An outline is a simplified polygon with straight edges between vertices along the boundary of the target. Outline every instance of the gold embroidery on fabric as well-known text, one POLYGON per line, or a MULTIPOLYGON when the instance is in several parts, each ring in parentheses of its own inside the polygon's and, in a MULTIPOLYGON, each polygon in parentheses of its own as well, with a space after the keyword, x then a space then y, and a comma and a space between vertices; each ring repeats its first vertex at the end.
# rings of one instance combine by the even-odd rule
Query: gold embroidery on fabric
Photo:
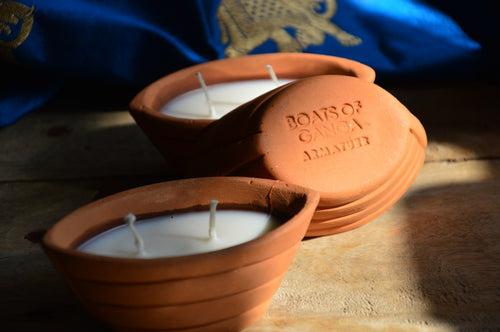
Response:
POLYGON ((222 43, 228 44, 225 53, 227 57, 243 56, 271 38, 277 45, 280 52, 299 52, 311 45, 320 45, 324 42, 325 34, 331 35, 337 39, 342 46, 354 46, 362 43, 361 39, 346 32, 330 21, 336 12, 337 8, 336 0, 222 0, 217 12, 222 34, 222 43), (288 28, 295 32, 294 36, 284 29, 288 28))
POLYGON ((12 57, 12 50, 18 47, 26 40, 32 29, 33 23, 34 6, 30 7, 14 1, 8 0, 0 0, 0 55, 7 57, 12 57))

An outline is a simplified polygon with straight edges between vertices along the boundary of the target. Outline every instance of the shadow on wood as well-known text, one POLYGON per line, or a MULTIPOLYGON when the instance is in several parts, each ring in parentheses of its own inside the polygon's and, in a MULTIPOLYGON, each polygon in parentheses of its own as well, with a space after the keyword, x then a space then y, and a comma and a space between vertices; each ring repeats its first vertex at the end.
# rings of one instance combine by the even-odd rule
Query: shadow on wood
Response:
POLYGON ((438 187, 430 187, 413 193, 406 198, 407 220, 407 240, 413 251, 413 262, 418 276, 422 294, 430 302, 432 314, 439 320, 446 321, 460 328, 498 328, 500 324, 500 244, 498 240, 500 236, 500 196, 499 161, 493 165, 497 168, 493 178, 486 182, 438 187), (497 197, 496 202, 492 197, 497 197))

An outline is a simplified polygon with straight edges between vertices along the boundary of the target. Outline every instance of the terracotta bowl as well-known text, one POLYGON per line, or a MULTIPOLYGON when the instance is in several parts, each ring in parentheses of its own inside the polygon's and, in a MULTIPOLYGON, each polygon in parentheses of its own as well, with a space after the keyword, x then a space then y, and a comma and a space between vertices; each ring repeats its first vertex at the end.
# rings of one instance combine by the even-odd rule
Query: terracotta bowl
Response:
POLYGON ((62 219, 49 230, 42 241, 46 253, 91 314, 118 331, 200 331, 239 330, 259 319, 266 310, 272 296, 278 287, 308 227, 319 200, 319 194, 311 190, 277 181, 251 178, 225 177, 181 180, 150 185, 119 193, 80 208, 62 219), (144 259, 105 257, 84 253, 75 249, 82 243, 93 236, 122 223, 121 218, 130 211, 141 218, 192 210, 208 210, 208 201, 214 197, 218 198, 220 209, 246 209, 266 211, 283 219, 283 224, 259 238, 233 247, 213 252, 179 257, 144 259))
POLYGON ((159 111, 164 105, 177 96, 191 90, 199 88, 199 84, 194 75, 197 71, 202 73, 208 85, 224 82, 268 78, 265 68, 266 63, 272 65, 278 77, 296 79, 326 74, 334 74, 352 76, 367 82, 373 82, 375 78, 375 73, 373 69, 358 62, 343 58, 323 55, 295 53, 277 53, 269 54, 255 55, 209 62, 187 68, 168 75, 148 86, 134 98, 130 105, 130 112, 135 120, 152 142, 172 165, 176 166, 178 157, 187 157, 198 144, 197 139, 201 131, 215 120, 206 120, 184 119, 163 114, 159 111))

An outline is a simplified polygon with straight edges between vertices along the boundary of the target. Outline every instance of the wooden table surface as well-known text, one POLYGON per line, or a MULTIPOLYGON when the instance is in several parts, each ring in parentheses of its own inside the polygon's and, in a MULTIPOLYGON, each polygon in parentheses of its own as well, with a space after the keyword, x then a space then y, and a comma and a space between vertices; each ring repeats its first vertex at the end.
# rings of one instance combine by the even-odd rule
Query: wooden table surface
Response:
MULTIPOLYGON (((391 89, 393 93, 422 120, 430 140, 424 167, 410 191, 389 211, 368 225, 347 233, 304 241, 265 317, 246 331, 356 331, 375 330, 408 331, 500 330, 500 87, 479 84, 464 86, 391 89)), ((172 178, 169 167, 145 137, 126 111, 101 112, 58 108, 32 113, 14 125, 0 130, 0 328, 4 331, 108 331, 84 312, 35 242, 40 233, 70 211, 95 199, 129 188, 172 178)))

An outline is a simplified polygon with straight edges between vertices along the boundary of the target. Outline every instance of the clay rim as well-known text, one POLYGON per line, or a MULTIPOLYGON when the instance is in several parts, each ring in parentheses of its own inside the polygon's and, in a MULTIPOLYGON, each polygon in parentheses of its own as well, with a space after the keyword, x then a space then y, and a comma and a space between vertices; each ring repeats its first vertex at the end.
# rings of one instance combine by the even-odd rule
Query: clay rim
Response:
MULTIPOLYGON (((375 71, 370 67, 359 62, 345 58, 318 54, 296 53, 271 53, 216 60, 192 66, 167 75, 144 88, 129 104, 129 109, 132 115, 145 115, 159 121, 167 121, 180 126, 198 127, 202 128, 215 120, 207 119, 190 119, 175 117, 161 113, 160 108, 169 101, 183 93, 198 88, 197 84, 193 77, 196 72, 203 72, 210 68, 216 68, 222 66, 230 66, 236 68, 244 68, 249 61, 259 61, 265 63, 273 63, 280 62, 285 64, 302 60, 311 62, 320 61, 330 64, 341 71, 333 72, 315 73, 313 76, 321 74, 332 74, 353 76, 372 83, 375 79, 375 71), (185 86, 168 98, 162 99, 160 97, 170 85, 179 84, 188 80, 193 81, 192 85, 184 83, 185 86)), ((211 84, 235 81, 244 79, 245 80, 268 78, 267 73, 263 70, 252 75, 245 75, 234 73, 224 79, 218 79, 214 80, 208 75, 204 78, 211 84)), ((288 78, 303 78, 309 76, 295 75, 284 75, 288 78)), ((275 68, 277 76, 283 76, 282 70, 275 68)))
POLYGON ((329 235, 333 235, 353 230, 375 220, 378 217, 384 213, 397 203, 402 196, 406 193, 408 189, 418 176, 419 172, 423 165, 425 160, 425 154, 422 150, 419 163, 415 164, 413 171, 405 181, 405 187, 406 189, 402 191, 400 195, 396 195, 395 199, 387 201, 385 205, 376 211, 367 216, 356 221, 345 225, 339 226, 332 226, 331 228, 317 229, 308 229, 305 238, 309 239, 329 235))
POLYGON ((368 217, 378 211, 384 211, 388 209, 387 204, 389 202, 394 201, 394 197, 401 197, 408 189, 409 185, 413 182, 412 177, 414 174, 418 174, 421 167, 421 156, 424 151, 416 151, 412 154, 405 172, 400 177, 396 178, 395 185, 393 186, 377 200, 362 210, 340 217, 336 217, 319 221, 312 221, 309 227, 308 231, 325 229, 327 228, 340 227, 357 222, 357 221, 368 217))
MULTIPOLYGON (((256 178, 236 177, 206 177, 204 178, 198 178, 170 181, 139 187, 111 195, 83 206, 72 212, 64 217, 50 228, 43 237, 42 245, 45 250, 56 252, 65 256, 68 256, 89 261, 96 261, 102 263, 110 262, 124 264, 146 265, 167 264, 183 264, 198 261, 215 254, 220 255, 224 255, 229 254, 233 251, 244 251, 256 246, 266 246, 270 245, 281 236, 304 222, 310 223, 310 218, 301 217, 311 210, 315 210, 320 198, 319 193, 314 190, 295 185, 288 184, 280 181, 256 178), (253 240, 242 243, 238 245, 215 251, 191 255, 142 259, 123 257, 113 257, 96 255, 79 251, 75 245, 69 248, 58 245, 53 235, 57 226, 78 214, 81 214, 87 208, 102 204, 105 205, 108 200, 114 200, 126 195, 131 194, 140 190, 148 190, 163 186, 175 185, 175 183, 202 181, 208 181, 223 178, 233 181, 235 185, 243 184, 247 181, 257 182, 264 185, 269 190, 278 190, 280 189, 291 192, 298 197, 304 197, 303 205, 301 206, 299 211, 276 228, 253 240)), ((96 233, 90 234, 85 238, 88 239, 104 230, 98 230, 96 233)), ((166 210, 162 213, 173 213, 177 210, 166 210)), ((225 203, 218 203, 223 208, 225 203)))
POLYGON ((419 152, 419 145, 416 137, 410 133, 411 137, 413 137, 408 145, 403 162, 399 165, 397 169, 390 178, 375 190, 357 200, 348 203, 343 205, 322 209, 318 207, 312 220, 311 224, 338 218, 343 218, 358 213, 373 204, 374 204, 394 188, 396 187, 402 178, 405 178, 406 174, 416 161, 414 160, 419 152), (349 211, 356 210, 353 212, 343 213, 344 208, 349 211), (328 216, 332 214, 336 215, 334 217, 328 216))

